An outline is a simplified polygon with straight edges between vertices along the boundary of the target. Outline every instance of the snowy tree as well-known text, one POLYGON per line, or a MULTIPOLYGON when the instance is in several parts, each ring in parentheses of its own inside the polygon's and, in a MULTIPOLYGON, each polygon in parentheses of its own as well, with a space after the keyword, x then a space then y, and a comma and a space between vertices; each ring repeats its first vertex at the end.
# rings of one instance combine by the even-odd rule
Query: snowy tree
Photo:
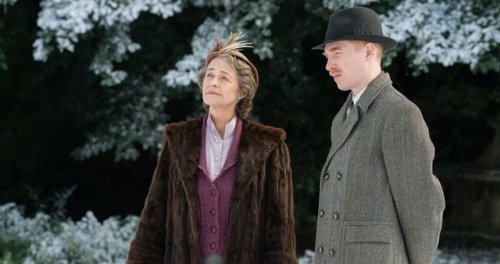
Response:
POLYGON ((446 66, 457 64, 466 64, 474 71, 480 70, 484 72, 489 70, 500 71, 500 62, 498 56, 491 56, 491 52, 498 48, 500 41, 500 5, 485 4, 490 1, 463 0, 459 1, 453 0, 440 1, 428 0, 415 1, 411 0, 404 0, 394 9, 384 15, 383 19, 387 34, 396 40, 399 44, 398 50, 406 49, 409 58, 416 73, 428 71, 428 65, 436 63, 446 66))
POLYGON ((133 42, 129 36, 129 25, 138 18, 141 12, 148 12, 161 16, 164 20, 181 11, 181 1, 159 0, 102 1, 94 0, 44 0, 40 3, 41 9, 37 23, 40 29, 38 36, 33 45, 34 49, 33 56, 35 60, 46 61, 49 54, 54 50, 54 45, 60 51, 67 51, 74 52, 75 44, 95 27, 102 28, 106 33, 99 44, 94 60, 90 66, 93 71, 103 77, 103 85, 115 85, 121 83, 127 76, 126 72, 114 69, 114 63, 119 62, 127 58, 127 54, 134 52, 140 48, 139 44, 133 42))
POLYGON ((251 1, 202 1, 198 0, 193 2, 197 6, 209 5, 208 6, 222 7, 222 11, 216 13, 216 18, 209 17, 198 27, 192 40, 192 44, 193 53, 186 56, 176 63, 176 69, 171 70, 163 77, 168 86, 185 86, 195 82, 197 73, 201 67, 205 56, 211 47, 215 38, 224 38, 230 34, 230 32, 235 32, 245 28, 245 25, 249 25, 249 30, 245 31, 247 37, 255 43, 255 47, 254 52, 262 59, 273 57, 272 48, 273 44, 269 38, 271 34, 269 27, 272 21, 272 15, 278 10, 277 1, 271 1, 261 0, 253 2, 251 1))
MULTIPOLYGON (((444 0, 440 1, 432 0, 416 0, 388 1, 364 0, 341 0, 329 1, 325 0, 320 3, 316 0, 309 0, 310 10, 316 10, 322 7, 333 12, 347 7, 358 6, 363 6, 380 2, 380 4, 374 6, 377 11, 377 6, 387 9, 382 3, 387 2, 394 3, 395 7, 387 12, 380 12, 385 34, 395 39, 398 43, 397 52, 406 50, 415 74, 426 72, 430 64, 441 64, 445 66, 450 66, 456 64, 466 64, 474 71, 500 71, 500 64, 497 56, 490 56, 491 52, 496 50, 500 41, 500 5, 493 5, 491 1, 485 0, 480 1, 474 0, 444 0)), ((384 64, 389 65, 396 52, 391 52, 384 64)))
MULTIPOLYGON (((44 63, 54 51, 78 53, 77 44, 92 37, 96 43, 89 69, 101 78, 101 85, 106 87, 108 99, 103 109, 95 109, 99 124, 95 129, 88 131, 86 144, 74 152, 75 158, 84 159, 100 153, 113 150, 117 160, 137 158, 141 150, 155 149, 161 137, 161 127, 170 117, 161 110, 174 90, 193 91, 197 89, 195 82, 197 71, 201 68, 204 57, 216 38, 225 38, 231 32, 242 32, 256 45, 252 52, 261 60, 274 58, 275 40, 276 36, 271 30, 274 15, 288 4, 280 0, 269 1, 261 0, 116 0, 41 0, 37 23, 38 29, 37 37, 33 44, 33 58, 44 63), (176 54, 177 60, 166 62, 162 70, 156 69, 148 74, 151 78, 144 78, 141 73, 130 74, 122 65, 129 60, 130 55, 140 51, 143 46, 132 38, 131 25, 139 20, 142 14, 156 15, 165 20, 190 15, 188 10, 204 10, 199 24, 191 34, 190 51, 184 54, 176 54)), ((500 71, 498 56, 489 55, 497 53, 500 36, 498 18, 500 6, 487 1, 462 0, 458 1, 450 0, 437 1, 431 0, 394 0, 385 2, 372 0, 307 0, 302 3, 312 16, 319 16, 325 19, 333 12, 345 7, 365 5, 372 7, 381 13, 385 32, 399 42, 398 48, 388 54, 384 63, 389 64, 398 53, 405 52, 414 75, 427 72, 429 65, 436 64, 447 66, 466 63, 473 71, 500 71)), ((4 0, 0 2, 5 6, 14 4, 15 0, 4 0)), ((179 32, 169 31, 170 36, 174 36, 179 32)), ((187 43, 177 43, 186 47, 187 43)))
POLYGON ((106 117, 96 131, 89 131, 87 144, 74 152, 75 157, 82 159, 113 149, 117 160, 138 158, 139 152, 138 143, 146 150, 156 146, 161 136, 161 124, 165 122, 167 116, 161 112, 161 104, 166 101, 168 91, 165 86, 172 87, 186 86, 193 83, 206 53, 216 38, 223 38, 231 32, 242 31, 255 42, 257 47, 254 51, 262 59, 272 57, 272 44, 268 37, 272 34, 269 29, 273 13, 277 11, 276 1, 172 1, 168 0, 156 1, 93 1, 82 0, 76 1, 45 0, 40 3, 41 9, 37 23, 39 28, 38 36, 33 45, 34 49, 33 56, 35 60, 46 61, 53 50, 75 52, 75 44, 98 30, 105 32, 99 41, 90 69, 102 78, 102 86, 113 86, 122 84, 129 74, 125 70, 116 69, 115 65, 128 59, 128 55, 140 49, 141 45, 133 41, 130 36, 130 24, 137 20, 141 13, 151 13, 166 19, 180 12, 189 5, 199 8, 210 8, 215 10, 213 16, 207 16, 195 33, 192 40, 192 54, 188 54, 175 64, 175 68, 168 71, 163 78, 163 85, 156 81, 145 83, 133 77, 115 94, 110 94, 108 109, 101 109, 97 115, 106 117), (113 103, 122 100, 122 105, 113 103))

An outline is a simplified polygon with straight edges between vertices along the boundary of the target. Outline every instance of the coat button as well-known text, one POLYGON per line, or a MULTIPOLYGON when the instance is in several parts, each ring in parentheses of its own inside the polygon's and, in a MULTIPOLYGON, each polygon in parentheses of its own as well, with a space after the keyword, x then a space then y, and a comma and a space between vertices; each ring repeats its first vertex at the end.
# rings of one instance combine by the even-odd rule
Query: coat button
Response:
POLYGON ((210 214, 212 215, 216 215, 217 212, 215 208, 211 208, 213 209, 210 209, 210 214))
POLYGON ((212 243, 209 244, 209 246, 211 249, 215 249, 216 248, 216 244, 212 242, 212 243))
POLYGON ((344 177, 343 176, 341 172, 338 172, 337 175, 337 180, 341 181, 340 180, 344 177))
POLYGON ((334 213, 333 215, 333 219, 336 220, 339 218, 339 214, 338 213, 334 213))
POLYGON ((216 189, 212 189, 210 192, 212 196, 216 196, 217 194, 217 190, 216 189))
POLYGON ((329 255, 333 257, 333 255, 334 257, 336 253, 334 249, 333 248, 329 250, 329 255))
POLYGON ((318 249, 318 253, 321 254, 323 253, 323 246, 319 246, 318 249))
POLYGON ((319 211, 319 216, 322 217, 324 216, 324 211, 322 210, 319 211))
POLYGON ((328 180, 330 176, 329 175, 328 173, 327 173, 323 176, 325 180, 328 180))
POLYGON ((216 233, 217 232, 217 228, 214 226, 212 226, 210 230, 212 233, 216 233))

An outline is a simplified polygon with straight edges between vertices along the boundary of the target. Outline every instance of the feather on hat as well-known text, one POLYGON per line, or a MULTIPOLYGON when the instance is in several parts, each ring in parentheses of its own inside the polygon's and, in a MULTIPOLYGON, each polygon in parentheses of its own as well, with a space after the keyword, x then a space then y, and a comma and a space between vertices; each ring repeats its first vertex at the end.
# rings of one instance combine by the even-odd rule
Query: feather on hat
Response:
POLYGON ((229 39, 223 44, 220 40, 216 40, 214 48, 207 55, 205 63, 205 67, 216 57, 223 54, 227 54, 237 58, 241 60, 250 66, 254 75, 256 82, 256 88, 259 82, 259 77, 258 72, 256 68, 250 61, 250 60, 239 51, 244 48, 248 48, 253 47, 251 43, 241 39, 245 36, 240 33, 231 33, 229 39))

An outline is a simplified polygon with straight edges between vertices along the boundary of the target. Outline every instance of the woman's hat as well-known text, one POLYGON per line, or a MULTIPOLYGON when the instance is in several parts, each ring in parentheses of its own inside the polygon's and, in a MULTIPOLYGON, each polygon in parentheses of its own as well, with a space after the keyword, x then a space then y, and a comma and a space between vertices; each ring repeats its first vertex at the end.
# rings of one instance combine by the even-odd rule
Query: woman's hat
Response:
POLYGON ((378 43, 382 44, 385 50, 393 48, 397 45, 396 41, 394 39, 384 36, 380 19, 376 12, 371 9, 363 7, 352 7, 340 11, 330 16, 330 17, 324 42, 319 45, 312 48, 314 50, 323 50, 326 44, 336 41, 345 40, 357 40, 378 43))
POLYGON ((216 57, 223 54, 227 54, 237 58, 241 60, 250 66, 256 82, 256 87, 258 86, 259 80, 259 75, 257 70, 255 66, 251 63, 249 59, 239 51, 244 48, 248 48, 253 47, 251 43, 243 40, 244 35, 239 33, 231 33, 229 38, 224 44, 220 40, 216 40, 215 46, 208 54, 205 61, 205 67, 216 57))

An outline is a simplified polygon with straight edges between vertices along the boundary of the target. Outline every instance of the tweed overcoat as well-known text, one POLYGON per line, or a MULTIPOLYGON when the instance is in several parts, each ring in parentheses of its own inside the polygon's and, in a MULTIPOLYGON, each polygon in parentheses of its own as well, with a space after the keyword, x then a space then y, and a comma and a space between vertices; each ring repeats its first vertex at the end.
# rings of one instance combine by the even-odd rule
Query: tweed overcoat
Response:
POLYGON ((401 264, 405 263, 418 264, 430 264, 438 244, 444 206, 444 195, 439 181, 433 174, 432 166, 434 155, 434 147, 430 139, 427 126, 418 107, 393 88, 389 74, 383 72, 370 83, 350 114, 346 115, 347 108, 352 99, 352 92, 332 122, 331 137, 332 144, 321 174, 316 243, 315 247, 316 253, 315 264, 334 264, 339 263, 358 264, 362 263, 401 264))
MULTIPOLYGON (((237 172, 230 203, 229 222, 227 238, 225 263, 231 264, 270 263, 297 263, 295 252, 295 235, 294 230, 292 180, 288 149, 285 143, 285 133, 282 129, 261 125, 248 120, 243 120, 237 163, 237 172)), ((135 237, 131 243, 126 263, 154 263, 197 264, 201 263, 199 243, 199 205, 197 190, 197 172, 201 145, 202 117, 167 125, 159 159, 138 225, 135 237)))

